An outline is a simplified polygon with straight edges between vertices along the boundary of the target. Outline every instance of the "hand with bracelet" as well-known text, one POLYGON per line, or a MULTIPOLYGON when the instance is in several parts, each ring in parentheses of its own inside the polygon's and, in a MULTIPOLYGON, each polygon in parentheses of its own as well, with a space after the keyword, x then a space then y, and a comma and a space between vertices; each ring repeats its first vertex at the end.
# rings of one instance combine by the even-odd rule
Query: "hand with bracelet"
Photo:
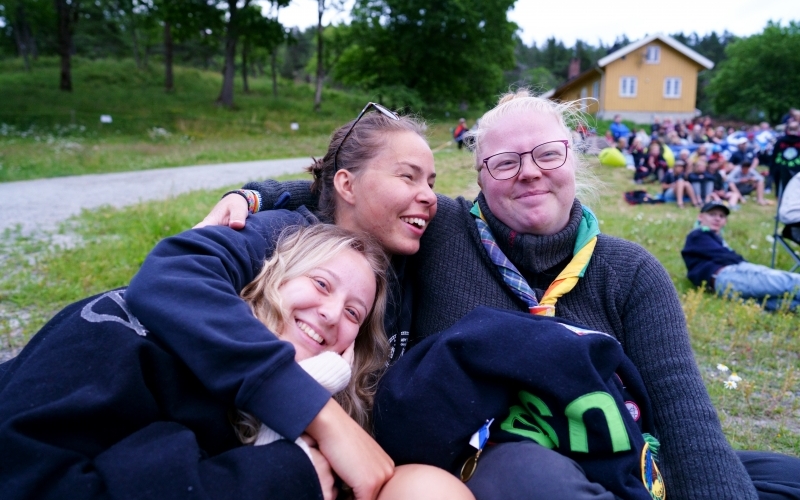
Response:
POLYGON ((261 201, 260 195, 257 191, 251 190, 240 189, 227 192, 206 217, 201 222, 194 226, 194 228, 199 228, 211 225, 226 225, 233 229, 242 229, 245 225, 245 220, 248 214, 259 212, 261 201))

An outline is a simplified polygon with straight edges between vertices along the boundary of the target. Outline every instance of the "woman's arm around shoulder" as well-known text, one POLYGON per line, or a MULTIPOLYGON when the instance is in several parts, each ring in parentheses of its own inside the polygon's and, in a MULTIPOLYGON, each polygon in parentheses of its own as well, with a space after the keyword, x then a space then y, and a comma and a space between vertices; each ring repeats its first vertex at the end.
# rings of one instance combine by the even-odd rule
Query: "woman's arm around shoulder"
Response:
POLYGON ((329 394, 294 362, 294 350, 290 344, 281 341, 258 320, 238 294, 258 273, 266 256, 274 250, 274 243, 281 230, 290 225, 304 225, 309 222, 296 212, 276 211, 251 217, 246 228, 238 232, 222 225, 191 230, 161 241, 147 258, 125 293, 125 299, 133 313, 153 336, 184 362, 203 384, 224 402, 250 412, 284 436, 293 440, 299 436, 329 399, 329 394))

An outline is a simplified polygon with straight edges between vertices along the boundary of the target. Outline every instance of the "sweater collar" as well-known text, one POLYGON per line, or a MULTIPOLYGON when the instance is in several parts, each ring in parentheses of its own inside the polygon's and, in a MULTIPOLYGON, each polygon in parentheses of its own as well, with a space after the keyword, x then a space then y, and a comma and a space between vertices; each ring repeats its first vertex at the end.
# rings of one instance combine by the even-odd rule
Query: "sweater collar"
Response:
POLYGON ((504 254, 521 270, 537 273, 550 269, 572 257, 579 228, 583 214, 582 207, 579 201, 575 199, 572 206, 567 226, 558 233, 551 235, 520 234, 512 230, 493 215, 486 202, 483 193, 479 193, 477 200, 480 209, 496 240, 498 245, 504 254))

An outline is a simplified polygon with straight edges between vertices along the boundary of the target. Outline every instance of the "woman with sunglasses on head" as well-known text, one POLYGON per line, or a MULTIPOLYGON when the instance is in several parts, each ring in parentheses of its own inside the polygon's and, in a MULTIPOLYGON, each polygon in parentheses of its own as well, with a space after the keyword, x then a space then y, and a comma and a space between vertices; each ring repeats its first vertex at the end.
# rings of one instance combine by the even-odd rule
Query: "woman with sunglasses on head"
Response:
MULTIPOLYGON (((481 193, 475 202, 439 196, 437 215, 422 237, 421 250, 406 264, 413 284, 414 312, 410 343, 447 329, 478 306, 556 315, 613 335, 641 374, 652 404, 656 431, 662 445, 659 464, 670 498, 757 498, 753 483, 761 469, 766 480, 758 482, 762 498, 783 479, 790 478, 797 461, 778 455, 735 453, 726 441, 694 360, 681 305, 669 276, 657 260, 637 244, 600 234, 598 220, 577 199, 579 191, 591 191, 592 181, 580 159, 574 154, 568 120, 573 106, 537 98, 524 89, 502 97, 497 107, 486 113, 471 132, 481 193)), ((575 463, 535 443, 496 445, 484 453, 468 485, 478 499, 505 498, 610 498, 610 493, 589 482, 575 463)), ((247 185, 259 190, 264 200, 274 200, 286 187, 293 192, 293 203, 314 204, 298 182, 283 183, 283 188, 269 182, 247 185)), ((216 213, 237 213, 226 220, 243 219, 241 202, 229 198, 215 208, 216 213)))
MULTIPOLYGON (((299 205, 294 211, 274 210, 260 214, 270 218, 266 222, 250 220, 244 230, 220 237, 190 232, 163 240, 148 257, 126 293, 126 301, 145 327, 190 367, 213 394, 258 418, 285 437, 295 439, 303 431, 310 436, 343 482, 352 488, 356 498, 374 498, 391 473, 391 463, 372 438, 363 433, 333 400, 321 407, 300 407, 294 399, 305 399, 306 382, 298 382, 293 393, 278 392, 268 381, 274 365, 269 351, 253 349, 268 332, 262 324, 245 316, 238 294, 244 284, 239 276, 273 243, 279 228, 286 224, 330 222, 347 229, 370 234, 391 257, 390 283, 385 324, 391 350, 397 356, 404 346, 411 319, 404 270, 406 257, 416 252, 427 224, 436 213, 436 197, 432 189, 435 177, 433 155, 424 138, 422 124, 411 117, 400 117, 379 105, 370 102, 358 118, 335 131, 325 157, 309 167, 315 179, 313 189, 320 206, 314 213, 299 205), (220 307, 240 310, 221 318, 214 312, 220 307), (282 420, 275 420, 275 405, 281 407, 282 420), (180 315, 180 310, 195 310, 193 316, 180 315), (233 367, 228 360, 237 359, 233 367)), ((470 492, 453 477, 434 467, 412 466, 398 468, 381 493, 381 498, 436 498, 439 483, 449 498, 471 498, 470 492)), ((257 192, 236 192, 225 197, 257 207, 260 203, 257 192)), ((303 379, 293 367, 287 377, 303 379)))

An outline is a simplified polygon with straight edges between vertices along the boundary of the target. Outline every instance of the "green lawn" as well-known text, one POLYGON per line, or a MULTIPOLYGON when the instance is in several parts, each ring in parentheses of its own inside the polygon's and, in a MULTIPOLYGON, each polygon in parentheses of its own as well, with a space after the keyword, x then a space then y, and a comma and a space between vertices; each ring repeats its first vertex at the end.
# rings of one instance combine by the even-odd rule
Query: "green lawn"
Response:
MULTIPOLYGON (((18 60, 0 60, 0 86, 3 90, 3 104, 0 108, 0 182, 69 175, 136 170, 174 166, 307 156, 323 154, 331 133, 336 127, 354 118, 366 102, 377 97, 364 93, 327 90, 323 93, 322 111, 312 113, 314 87, 310 84, 279 81, 278 99, 272 96, 271 80, 265 77, 250 79, 250 93, 242 92, 240 80, 236 80, 235 109, 231 110, 214 105, 221 86, 221 77, 218 73, 190 68, 175 67, 175 93, 165 93, 163 89, 163 68, 155 65, 138 71, 132 61, 73 59, 73 92, 58 91, 58 63, 56 59, 40 58, 30 73, 24 72, 18 60), (111 124, 100 123, 101 114, 111 115, 111 124), (299 124, 299 131, 290 130, 291 122, 299 124)), ((440 144, 449 138, 449 128, 455 125, 447 119, 432 119, 429 131, 432 144, 440 144)))

